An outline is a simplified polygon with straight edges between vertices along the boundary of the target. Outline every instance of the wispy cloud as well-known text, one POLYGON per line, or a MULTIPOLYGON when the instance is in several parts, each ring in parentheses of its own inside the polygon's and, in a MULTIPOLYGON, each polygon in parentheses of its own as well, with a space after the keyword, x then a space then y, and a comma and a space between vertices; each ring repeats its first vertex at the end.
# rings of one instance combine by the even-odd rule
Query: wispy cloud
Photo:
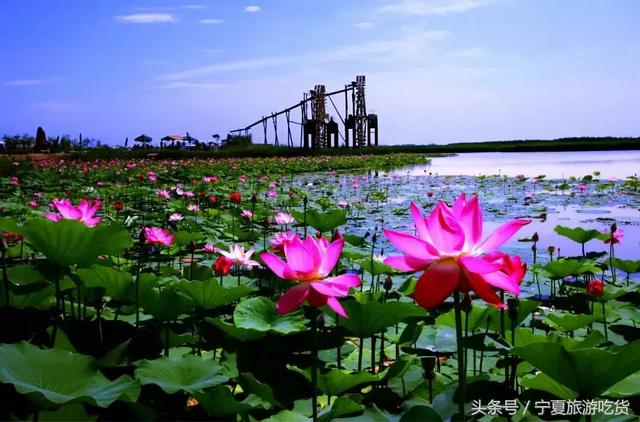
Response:
POLYGON ((401 0, 383 6, 378 9, 379 13, 397 14, 414 16, 433 15, 445 15, 453 13, 463 13, 481 7, 487 6, 490 0, 401 0))
POLYGON ((244 11, 250 13, 254 13, 259 12, 262 10, 260 6, 254 5, 249 5, 244 8, 244 11))
POLYGON ((6 86, 15 87, 27 87, 34 86, 50 82, 50 80, 36 79, 18 79, 16 80, 12 80, 3 82, 2 85, 6 86))
POLYGON ((198 10, 207 8, 205 7, 207 6, 200 4, 188 4, 190 5, 186 5, 182 6, 183 9, 194 10, 198 10))
POLYGON ((352 25, 358 29, 364 30, 365 29, 369 29, 373 27, 373 23, 371 22, 357 22, 352 25))
POLYGON ((376 62, 394 62, 403 57, 410 57, 428 52, 433 44, 442 40, 448 36, 448 31, 423 31, 413 31, 398 39, 373 41, 357 44, 348 44, 329 49, 295 55, 285 55, 233 61, 218 63, 177 72, 159 75, 156 79, 163 81, 186 81, 221 73, 257 70, 300 63, 309 64, 321 64, 329 62, 344 61, 353 62, 357 60, 376 62))
POLYGON ((298 59, 294 56, 277 56, 255 59, 232 61, 214 64, 174 73, 165 74, 158 76, 158 80, 180 80, 196 78, 218 73, 233 71, 237 71, 256 70, 271 67, 294 63, 298 59))
POLYGON ((202 24, 207 24, 212 25, 223 24, 224 22, 224 20, 220 19, 216 19, 208 18, 206 19, 201 19, 200 22, 202 24))
POLYGON ((168 23, 173 22, 177 19, 173 14, 167 13, 141 13, 137 14, 122 15, 114 17, 119 21, 127 23, 143 24, 160 23, 168 23))

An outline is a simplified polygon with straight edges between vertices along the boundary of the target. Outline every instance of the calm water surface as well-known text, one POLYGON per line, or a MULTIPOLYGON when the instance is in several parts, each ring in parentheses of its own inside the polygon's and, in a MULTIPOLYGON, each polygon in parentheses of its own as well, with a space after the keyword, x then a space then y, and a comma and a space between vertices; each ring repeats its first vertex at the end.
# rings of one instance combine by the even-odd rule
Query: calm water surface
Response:
POLYGON ((573 176, 580 177, 591 174, 595 171, 600 171, 601 177, 607 179, 613 177, 620 179, 640 173, 640 151, 581 151, 577 152, 551 152, 463 153, 452 157, 434 158, 430 165, 415 166, 407 169, 398 170, 396 174, 405 174, 418 175, 430 172, 435 175, 493 175, 498 174, 512 176, 521 174, 527 177, 534 177, 545 174, 547 178, 559 179, 573 176))

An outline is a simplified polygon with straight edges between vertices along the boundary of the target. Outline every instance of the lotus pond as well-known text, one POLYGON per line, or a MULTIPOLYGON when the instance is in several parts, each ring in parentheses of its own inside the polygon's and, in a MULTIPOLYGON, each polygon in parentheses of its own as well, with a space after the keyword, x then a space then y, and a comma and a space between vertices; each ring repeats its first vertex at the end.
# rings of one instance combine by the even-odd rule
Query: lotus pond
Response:
POLYGON ((568 420, 636 420, 640 410, 640 288, 640 181, 635 177, 601 179, 598 172, 564 180, 542 176, 443 176, 404 170, 427 159, 414 153, 377 156, 202 160, 19 161, 6 166, 0 189, 0 222, 2 271, 0 321, 0 420, 128 420, 320 421, 568 420))

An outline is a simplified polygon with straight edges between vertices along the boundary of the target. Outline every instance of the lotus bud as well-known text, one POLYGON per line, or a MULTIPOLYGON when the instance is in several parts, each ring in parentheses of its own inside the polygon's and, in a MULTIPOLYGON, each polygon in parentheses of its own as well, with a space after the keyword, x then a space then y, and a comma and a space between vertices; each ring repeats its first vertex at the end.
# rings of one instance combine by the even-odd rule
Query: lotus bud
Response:
POLYGON ((555 252, 555 247, 553 246, 549 246, 547 250, 550 255, 553 255, 555 252))
POLYGON ((424 356, 420 358, 422 366, 424 373, 424 377, 427 379, 434 379, 435 375, 436 362, 437 356, 424 356))
POLYGON ((251 197, 251 201, 253 204, 257 203, 257 196, 254 192, 251 197))
POLYGON ((532 237, 531 239, 534 243, 539 241, 539 236, 537 232, 535 232, 532 237))
POLYGON ((140 231, 140 232, 138 236, 138 241, 139 239, 140 244, 145 244, 146 240, 146 236, 144 228, 140 231))
POLYGON ((461 309, 466 313, 467 313, 471 312, 472 308, 472 300, 468 292, 464 293, 464 294, 462 298, 461 305, 461 309))
POLYGON ((332 235, 331 242, 332 242, 339 239, 343 239, 343 237, 340 232, 339 229, 335 229, 332 235))
POLYGON ((383 286, 384 290, 388 292, 392 289, 393 285, 393 280, 391 276, 392 275, 387 275, 387 276, 384 281, 383 286))
POLYGON ((611 233, 615 233, 617 230, 617 224, 615 222, 611 225, 610 230, 611 228, 611 233))
POLYGON ((194 253, 197 248, 196 244, 192 239, 187 245, 186 250, 190 253, 194 253))

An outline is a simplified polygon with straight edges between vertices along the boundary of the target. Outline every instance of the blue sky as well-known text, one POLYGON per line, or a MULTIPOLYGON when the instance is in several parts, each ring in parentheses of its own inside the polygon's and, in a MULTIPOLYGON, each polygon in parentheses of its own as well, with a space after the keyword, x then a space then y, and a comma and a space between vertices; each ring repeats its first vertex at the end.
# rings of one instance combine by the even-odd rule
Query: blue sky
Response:
MULTIPOLYGON (((640 136, 640 0, 327 0, 319 1, 281 0, 0 0, 0 26, 3 30, 0 52, 0 134, 31 133, 41 124, 49 136, 78 133, 116 144, 145 132, 155 138, 182 132, 204 139, 253 122, 260 116, 298 102, 303 92, 322 82, 329 90, 338 89, 361 73, 367 76, 367 107, 379 115, 381 140, 383 144, 447 142, 580 136, 640 136)), ((255 140, 262 142, 262 135, 256 131, 255 140)))

